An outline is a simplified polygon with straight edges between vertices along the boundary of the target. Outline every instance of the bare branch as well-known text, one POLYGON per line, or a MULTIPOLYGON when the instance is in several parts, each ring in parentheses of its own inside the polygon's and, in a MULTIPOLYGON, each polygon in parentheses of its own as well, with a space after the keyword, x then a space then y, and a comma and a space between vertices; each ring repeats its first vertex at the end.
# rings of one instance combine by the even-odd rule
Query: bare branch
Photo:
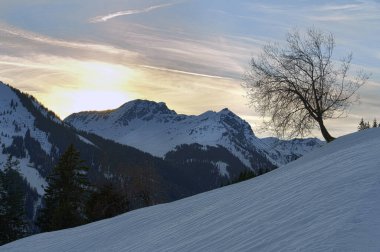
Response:
POLYGON ((270 121, 266 122, 266 126, 271 128, 281 137, 306 136, 316 125, 320 128, 323 136, 328 142, 334 139, 328 132, 324 125, 324 120, 342 117, 348 107, 357 99, 356 92, 368 80, 368 75, 360 72, 356 78, 351 78, 348 74, 353 54, 348 54, 346 58, 342 59, 340 68, 335 68, 332 57, 335 44, 334 35, 324 33, 312 27, 303 36, 297 31, 287 34, 285 48, 275 43, 270 43, 264 46, 260 56, 252 59, 250 71, 246 74, 243 85, 246 89, 251 103, 261 113, 263 117, 270 116, 270 121))

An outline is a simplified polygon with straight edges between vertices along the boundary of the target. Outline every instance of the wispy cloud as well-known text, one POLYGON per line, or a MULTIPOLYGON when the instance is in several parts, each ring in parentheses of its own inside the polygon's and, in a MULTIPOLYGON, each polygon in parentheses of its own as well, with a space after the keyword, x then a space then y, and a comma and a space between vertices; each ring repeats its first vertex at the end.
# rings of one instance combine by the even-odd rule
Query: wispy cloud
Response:
POLYGON ((91 43, 62 40, 42 35, 27 31, 8 25, 0 23, 0 33, 3 33, 7 35, 33 41, 35 42, 52 45, 53 46, 69 48, 74 49, 80 49, 91 50, 105 53, 114 54, 121 54, 126 55, 124 54, 132 55, 136 56, 136 53, 125 50, 109 45, 91 43))
POLYGON ((345 10, 349 10, 356 9, 362 6, 361 4, 343 4, 339 5, 333 4, 329 4, 331 5, 325 5, 318 9, 325 11, 334 11, 345 10))
POLYGON ((135 10, 131 10, 121 11, 117 12, 102 16, 98 16, 90 19, 89 21, 90 23, 94 23, 105 22, 111 19, 121 16, 138 14, 145 13, 158 9, 171 6, 175 4, 176 3, 166 3, 168 4, 164 4, 152 6, 142 9, 135 10))
POLYGON ((261 38, 249 40, 235 36, 217 36, 213 34, 208 34, 201 37, 194 35, 191 37, 185 33, 164 30, 152 29, 150 27, 129 25, 127 32, 119 29, 110 29, 104 26, 102 31, 110 37, 115 38, 115 43, 122 43, 122 41, 128 41, 128 47, 144 55, 140 65, 152 66, 160 68, 164 71, 173 70, 188 74, 203 76, 240 79, 248 64, 251 53, 257 53, 263 42, 261 38))
POLYGON ((227 79, 232 80, 232 78, 224 77, 220 76, 203 74, 192 72, 178 70, 174 69, 159 67, 144 65, 140 65, 141 67, 151 69, 158 70, 162 71, 175 73, 182 74, 190 75, 194 76, 211 78, 218 79, 227 79))
POLYGON ((323 5, 320 7, 315 7, 317 16, 311 15, 311 20, 324 21, 352 21, 379 20, 379 16, 378 13, 380 9, 380 5, 377 1, 372 1, 362 0, 355 3, 345 4, 334 4, 334 3, 323 5))
POLYGON ((354 20, 355 18, 355 17, 348 15, 341 15, 333 14, 331 15, 315 16, 311 16, 310 19, 317 21, 327 22, 336 21, 343 21, 354 20))

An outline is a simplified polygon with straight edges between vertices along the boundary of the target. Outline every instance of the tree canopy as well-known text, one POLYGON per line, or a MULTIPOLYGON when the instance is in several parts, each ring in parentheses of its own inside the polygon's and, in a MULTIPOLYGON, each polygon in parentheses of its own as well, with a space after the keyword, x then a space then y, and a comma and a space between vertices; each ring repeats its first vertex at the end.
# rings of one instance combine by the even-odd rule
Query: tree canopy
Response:
POLYGON ((351 104, 357 99, 356 92, 368 79, 368 75, 362 72, 358 73, 355 78, 348 75, 353 54, 349 54, 339 62, 332 58, 335 45, 334 36, 330 33, 325 33, 314 28, 310 28, 303 34, 297 31, 288 33, 284 44, 270 43, 264 46, 260 56, 252 58, 249 71, 246 76, 244 84, 251 102, 264 118, 268 117, 266 124, 280 136, 287 137, 305 136, 318 125, 323 136, 328 143, 334 139, 330 134, 325 125, 325 121, 343 116, 351 104))
POLYGON ((88 188, 89 184, 87 176, 88 168, 82 164, 83 162, 80 158, 79 152, 75 148, 71 144, 61 157, 58 163, 54 168, 48 179, 48 186, 45 190, 44 202, 46 208, 42 209, 38 220, 38 224, 42 231, 51 231, 78 226, 86 223, 85 213, 85 208, 86 198, 88 194, 88 188))
POLYGON ((22 177, 18 171, 18 161, 13 161, 12 157, 9 156, 4 166, 4 170, 0 170, 0 245, 22 238, 27 234, 27 225, 25 221, 25 209, 24 205, 25 201, 25 192, 22 177))

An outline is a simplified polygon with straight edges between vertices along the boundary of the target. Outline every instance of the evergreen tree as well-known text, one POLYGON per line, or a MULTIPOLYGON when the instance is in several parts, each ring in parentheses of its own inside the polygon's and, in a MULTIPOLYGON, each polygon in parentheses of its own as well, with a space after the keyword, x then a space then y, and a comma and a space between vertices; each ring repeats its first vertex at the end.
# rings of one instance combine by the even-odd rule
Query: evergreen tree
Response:
POLYGON ((91 196, 86 205, 86 213, 87 217, 90 222, 112 217, 129 211, 129 202, 125 194, 123 194, 115 190, 115 189, 110 183, 93 192, 91 196))
POLYGON ((373 126, 371 127, 375 128, 379 126, 378 125, 376 118, 375 118, 373 122, 373 126))
POLYGON ((366 124, 366 129, 369 129, 370 127, 370 125, 369 120, 366 124))
POLYGON ((0 169, 0 245, 4 244, 23 237, 27 234, 27 226, 25 220, 25 190, 23 184, 23 179, 18 170, 18 161, 13 161, 11 156, 9 156, 5 164, 3 172, 0 169))
POLYGON ((238 178, 235 182, 235 183, 244 181, 255 177, 256 175, 256 173, 250 170, 246 170, 240 173, 238 178))
POLYGON ((73 227, 86 223, 85 213, 84 215, 86 198, 88 195, 89 185, 87 175, 88 168, 84 166, 79 153, 71 144, 61 157, 48 179, 48 186, 45 190, 45 194, 44 198, 45 204, 45 208, 41 210, 38 220, 38 224, 42 231, 50 231, 73 227))
POLYGON ((362 118, 359 123, 358 127, 358 131, 364 130, 369 128, 370 126, 369 127, 369 122, 364 122, 363 118, 362 118))
POLYGON ((260 168, 260 170, 256 172, 249 170, 245 170, 241 172, 240 172, 238 177, 232 180, 229 180, 226 184, 222 184, 222 186, 225 186, 241 182, 246 180, 251 179, 257 176, 264 174, 264 168, 262 171, 260 168))

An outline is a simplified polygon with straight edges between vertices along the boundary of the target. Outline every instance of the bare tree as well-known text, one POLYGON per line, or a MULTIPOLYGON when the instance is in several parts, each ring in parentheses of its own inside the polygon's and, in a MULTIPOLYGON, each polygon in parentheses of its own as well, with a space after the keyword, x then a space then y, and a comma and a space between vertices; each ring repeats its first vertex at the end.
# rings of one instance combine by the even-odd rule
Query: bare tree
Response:
POLYGON ((278 136, 287 137, 304 136, 318 125, 323 136, 327 142, 334 140, 325 126, 325 119, 339 118, 344 115, 350 105, 358 98, 355 94, 359 87, 363 85, 369 76, 361 71, 354 79, 348 76, 352 55, 350 54, 345 58, 339 61, 340 66, 336 67, 332 57, 335 44, 333 35, 324 33, 312 27, 306 33, 301 35, 298 31, 288 33, 285 44, 271 43, 264 46, 260 56, 251 60, 250 69, 245 78, 244 86, 247 90, 248 96, 251 102, 264 118, 269 117, 265 124, 276 132, 278 136))

